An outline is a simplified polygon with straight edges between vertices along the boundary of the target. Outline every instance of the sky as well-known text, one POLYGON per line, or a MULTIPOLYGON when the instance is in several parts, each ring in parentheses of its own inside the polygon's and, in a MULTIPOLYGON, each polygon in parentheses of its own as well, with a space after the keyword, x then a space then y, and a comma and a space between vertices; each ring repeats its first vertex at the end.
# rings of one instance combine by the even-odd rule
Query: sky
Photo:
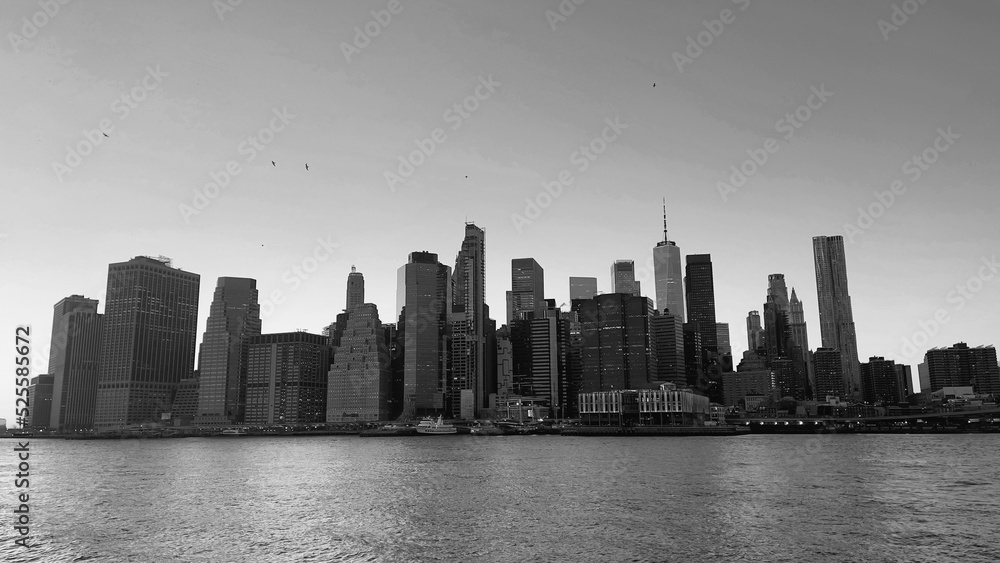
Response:
MULTIPOLYGON (((567 302, 569 276, 597 276, 600 290, 610 291, 610 264, 632 258, 645 293, 653 298, 652 249, 663 237, 661 200, 666 199, 669 234, 684 254, 712 254, 718 320, 729 323, 735 358, 746 349, 745 318, 765 302, 768 273, 783 273, 804 304, 811 348, 821 346, 811 237, 843 234, 860 357, 883 356, 916 367, 929 347, 1000 344, 999 193, 1000 168, 1000 1, 854 2, 731 0, 700 2, 521 1, 517 2, 270 2, 258 1, 92 2, 49 5, 34 1, 6 1, 2 8, 0 143, 0 288, 6 300, 0 328, 13 340, 17 326, 30 326, 33 375, 47 368, 53 304, 77 293, 105 302, 108 265, 142 255, 171 257, 174 266, 200 275, 199 346, 218 277, 254 277, 260 291, 264 332, 321 331, 345 306, 347 276, 352 265, 365 275, 366 301, 378 304, 383 322, 394 322, 397 270, 413 251, 428 250, 452 267, 468 220, 486 230, 487 300, 493 317, 504 323, 511 258, 534 257, 545 270, 546 297, 567 302)), ((13 369, 0 387, 0 418, 14 419, 13 369)), ((0 362, 13 367, 15 349, 0 349, 0 362)))

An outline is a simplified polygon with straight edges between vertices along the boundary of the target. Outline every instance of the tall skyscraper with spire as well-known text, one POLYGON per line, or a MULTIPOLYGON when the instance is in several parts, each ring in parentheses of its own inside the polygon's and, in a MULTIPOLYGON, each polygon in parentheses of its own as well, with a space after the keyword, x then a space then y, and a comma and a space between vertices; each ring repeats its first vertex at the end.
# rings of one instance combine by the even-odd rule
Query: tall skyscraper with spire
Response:
POLYGON ((844 392, 849 398, 861 400, 861 382, 856 333, 848 285, 845 250, 843 236, 813 236, 813 243, 821 335, 823 347, 837 350, 840 355, 842 368, 841 372, 844 378, 844 392))
POLYGON ((199 368, 197 424, 223 424, 242 423, 245 417, 249 339, 261 334, 260 310, 256 280, 247 278, 219 277, 214 295, 199 355, 199 368))
POLYGON ((112 431, 135 424, 159 421, 162 413, 168 411, 180 380, 191 376, 194 371, 200 275, 173 268, 168 258, 139 256, 128 261, 109 265, 104 325, 95 412, 95 430, 112 431))
POLYGON ((352 265, 351 272, 348 276, 347 287, 347 297, 345 310, 349 311, 358 306, 364 304, 364 278, 362 273, 356 271, 356 267, 352 265))
POLYGON ((666 309, 678 318, 682 325, 685 321, 683 274, 681 263, 681 251, 674 241, 669 240, 667 228, 666 206, 664 198, 663 207, 663 239, 653 248, 654 270, 654 280, 656 299, 656 310, 662 313, 666 309))
POLYGON ((449 389, 452 417, 473 418, 482 408, 489 408, 489 394, 495 392, 495 380, 492 391, 487 381, 487 330, 488 308, 485 302, 485 231, 472 223, 466 223, 464 240, 457 256, 452 281, 452 307, 449 317, 451 332, 451 359, 449 389))
POLYGON ((803 304, 797 297, 794 286, 791 291, 791 295, 789 303, 791 336, 794 343, 805 352, 809 350, 806 324, 803 304))

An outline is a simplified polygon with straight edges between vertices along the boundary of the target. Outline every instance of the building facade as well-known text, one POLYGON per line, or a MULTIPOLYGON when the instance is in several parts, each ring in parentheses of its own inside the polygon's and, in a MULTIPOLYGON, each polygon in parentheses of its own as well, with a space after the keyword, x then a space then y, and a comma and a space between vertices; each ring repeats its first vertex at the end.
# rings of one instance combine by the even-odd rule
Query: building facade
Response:
POLYGON ((389 353, 376 305, 368 303, 354 306, 349 312, 345 328, 338 345, 333 351, 333 361, 328 376, 326 422, 338 422, 382 421, 390 419, 390 407, 392 395, 392 376, 389 353))
POLYGON ((451 269, 439 262, 437 254, 426 252, 414 252, 409 255, 408 263, 398 270, 397 298, 398 332, 402 344, 400 352, 403 368, 403 417, 411 417, 443 413, 447 371, 447 352, 445 336, 452 298, 451 269))
POLYGON ((813 238, 813 244, 821 334, 823 348, 838 350, 841 355, 841 372, 844 378, 842 396, 857 400, 861 398, 861 382, 856 333, 849 289, 843 236, 818 236, 813 238))
POLYGON ((970 348, 966 343, 958 343, 948 348, 936 348, 927 351, 924 358, 927 372, 928 387, 920 390, 933 392, 945 387, 953 387, 972 386, 975 393, 985 395, 1000 395, 1000 368, 998 368, 996 348, 992 346, 982 346, 970 348))
POLYGON ((93 429, 99 373, 100 356, 103 332, 103 315, 97 313, 98 301, 78 295, 73 295, 59 301, 54 307, 53 324, 48 369, 53 378, 52 402, 48 427, 57 430, 70 432, 93 429))
POLYGON ((288 425, 325 423, 326 413, 328 376, 331 360, 331 350, 324 336, 302 332, 267 334, 251 337, 249 343, 245 423, 252 425, 288 425))
POLYGON ((126 262, 111 264, 109 270, 95 411, 95 429, 99 431, 115 431, 132 425, 159 421, 163 412, 168 411, 180 380, 191 376, 194 370, 200 275, 173 268, 168 258, 140 256, 126 262))
POLYGON ((570 286, 569 291, 571 301, 574 299, 590 299, 596 296, 598 292, 597 285, 597 277, 570 277, 569 282, 570 286))

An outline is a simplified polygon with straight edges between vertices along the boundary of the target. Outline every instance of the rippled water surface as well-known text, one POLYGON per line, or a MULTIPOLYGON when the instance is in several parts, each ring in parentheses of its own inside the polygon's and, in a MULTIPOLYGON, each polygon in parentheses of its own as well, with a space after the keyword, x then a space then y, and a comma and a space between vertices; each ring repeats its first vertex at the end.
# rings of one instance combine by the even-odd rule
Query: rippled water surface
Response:
MULTIPOLYGON (((106 441, 31 440, 31 551, 15 546, 12 526, 5 523, 0 560, 47 562, 413 561, 998 561, 1000 557, 996 533, 1000 528, 998 435, 889 436, 857 435, 702 437, 479 437, 460 435, 391 438, 325 437, 239 437, 106 441)), ((15 501, 13 440, 2 440, 0 502, 9 523, 15 501)))

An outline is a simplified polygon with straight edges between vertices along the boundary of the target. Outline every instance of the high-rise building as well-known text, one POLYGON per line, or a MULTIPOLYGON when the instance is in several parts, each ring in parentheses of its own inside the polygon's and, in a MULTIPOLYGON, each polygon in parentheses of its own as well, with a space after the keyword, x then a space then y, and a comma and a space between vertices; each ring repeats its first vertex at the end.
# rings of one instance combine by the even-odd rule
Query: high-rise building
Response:
POLYGON ((768 369, 759 369, 757 370, 743 370, 724 374, 724 405, 735 406, 748 395, 764 395, 768 400, 773 401, 781 397, 775 397, 775 373, 768 369))
POLYGON ((568 399, 569 381, 568 375, 569 321, 561 317, 560 311, 555 305, 554 300, 547 300, 547 307, 539 317, 529 320, 531 362, 530 381, 532 396, 558 416, 563 412, 568 399))
POLYGON ((842 354, 838 350, 820 347, 813 354, 815 386, 814 392, 817 401, 823 401, 829 396, 844 397, 842 354))
POLYGON ((729 323, 716 323, 717 343, 720 357, 732 357, 732 351, 730 339, 729 323))
POLYGON ((640 284, 635 278, 635 272, 634 261, 630 260, 616 260, 612 265, 611 269, 612 289, 612 293, 624 293, 636 296, 641 296, 640 284))
POLYGON ((570 289, 570 299, 591 299, 597 295, 597 278, 593 277, 569 277, 570 289))
POLYGON ((358 306, 364 304, 365 295, 364 280, 363 274, 357 271, 355 266, 352 265, 351 272, 348 276, 347 287, 346 311, 349 311, 358 306))
POLYGON ((841 355, 842 373, 845 379, 843 395, 856 400, 861 397, 860 363, 858 358, 857 340, 848 285, 845 250, 843 236, 813 236, 813 243, 821 335, 823 347, 838 350, 841 355))
POLYGON ((681 251, 674 241, 669 240, 666 221, 666 208, 664 199, 663 219, 664 223, 663 239, 653 249, 654 273, 654 281, 656 297, 656 309, 661 312, 668 310, 680 320, 682 325, 685 321, 684 296, 683 274, 681 264, 681 251))
POLYGON ((497 404, 502 403, 506 404, 509 397, 515 394, 513 388, 513 379, 512 362, 513 362, 511 341, 508 327, 504 325, 496 333, 498 353, 497 354, 497 390, 493 402, 493 407, 495 410, 497 404))
POLYGON ((390 416, 392 374, 389 353, 376 305, 368 303, 356 306, 349 310, 345 328, 338 345, 333 351, 333 362, 328 376, 326 422, 351 422, 388 420, 390 416))
POLYGON ((48 429, 50 423, 52 410, 54 379, 53 374, 41 374, 31 378, 28 387, 28 396, 31 404, 23 427, 41 429, 48 429))
POLYGON ((581 324, 581 337, 582 389, 584 393, 617 389, 635 389, 648 388, 656 378, 657 372, 655 352, 653 348, 651 321, 653 311, 649 299, 624 293, 601 294, 588 301, 579 301, 578 317, 581 324))
POLYGON ((716 315, 714 285, 713 265, 709 254, 700 254, 686 256, 687 271, 685 282, 687 305, 687 323, 699 323, 703 350, 711 354, 718 354, 718 340, 716 328, 716 315))
POLYGON ((303 332, 290 332, 258 335, 250 338, 249 343, 245 423, 257 425, 289 425, 325 423, 328 376, 331 359, 331 351, 325 336, 303 332))
POLYGON ((261 334, 260 310, 256 280, 247 278, 219 277, 213 298, 199 356, 198 406, 196 420, 198 424, 241 424, 244 419, 246 399, 248 344, 250 338, 261 334))
POLYGON ((1000 395, 1000 369, 998 365, 996 349, 992 346, 980 346, 971 348, 965 343, 958 343, 948 348, 935 348, 927 351, 924 358, 929 386, 920 390, 924 392, 937 391, 944 387, 971 386, 976 394, 1000 395))
POLYGON ((536 317, 541 316, 545 309, 544 288, 544 270, 533 258, 512 259, 511 290, 507 294, 507 320, 508 324, 517 319, 521 319, 523 314, 530 313, 536 317))
POLYGON ((788 314, 789 312, 789 299, 784 274, 777 273, 768 275, 768 285, 767 296, 772 297, 778 308, 788 314))
POLYGON ((169 409, 180 380, 191 376, 194 368, 200 276, 171 267, 170 259, 140 256, 126 262, 110 264, 109 269, 95 413, 95 428, 99 431, 113 431, 127 426, 161 420, 161 414, 169 409))
POLYGON ((77 294, 60 300, 54 307, 53 324, 48 369, 53 378, 52 402, 50 416, 47 426, 53 429, 70 432, 93 429, 103 324, 103 316, 97 313, 98 301, 77 294))
POLYGON ((865 402, 875 404, 895 404, 906 401, 906 394, 901 394, 900 374, 894 361, 887 360, 883 357, 871 357, 867 363, 861 363, 860 368, 862 380, 863 398, 865 402))
POLYGON ((187 425, 193 423, 198 414, 199 404, 199 397, 200 377, 194 377, 181 379, 178 385, 177 391, 174 396, 170 410, 171 419, 176 420, 180 419, 180 425, 187 425))
POLYGON ((397 342, 403 342, 400 351, 403 367, 403 416, 409 417, 443 413, 447 371, 447 351, 445 338, 448 315, 451 310, 452 294, 451 269, 438 261, 437 254, 426 252, 414 252, 409 255, 407 264, 398 269, 397 299, 398 333, 397 342))
POLYGON ((896 364, 895 367, 897 375, 898 389, 898 393, 901 398, 901 402, 906 401, 911 394, 912 385, 911 381, 912 373, 910 365, 896 364))
POLYGON ((798 299, 794 288, 792 288, 789 304, 789 325, 791 332, 791 337, 794 344, 804 351, 809 351, 807 330, 804 312, 804 308, 802 302, 798 299))
POLYGON ((746 320, 747 328, 748 350, 753 351, 765 347, 765 334, 761 322, 761 317, 759 311, 754 310, 749 312, 746 320))
MULTIPOLYGON (((464 239, 457 257, 452 279, 452 306, 448 319, 450 327, 450 377, 447 388, 452 416, 471 418, 477 415, 481 409, 489 408, 489 395, 496 390, 487 388, 487 347, 488 307, 485 302, 485 231, 474 224, 466 222, 464 239)), ((489 366, 489 370, 495 370, 495 366, 489 366)))
POLYGON ((684 387, 687 383, 685 364, 683 322, 682 317, 669 312, 657 311, 651 320, 657 367, 655 381, 662 382, 671 382, 684 387))

